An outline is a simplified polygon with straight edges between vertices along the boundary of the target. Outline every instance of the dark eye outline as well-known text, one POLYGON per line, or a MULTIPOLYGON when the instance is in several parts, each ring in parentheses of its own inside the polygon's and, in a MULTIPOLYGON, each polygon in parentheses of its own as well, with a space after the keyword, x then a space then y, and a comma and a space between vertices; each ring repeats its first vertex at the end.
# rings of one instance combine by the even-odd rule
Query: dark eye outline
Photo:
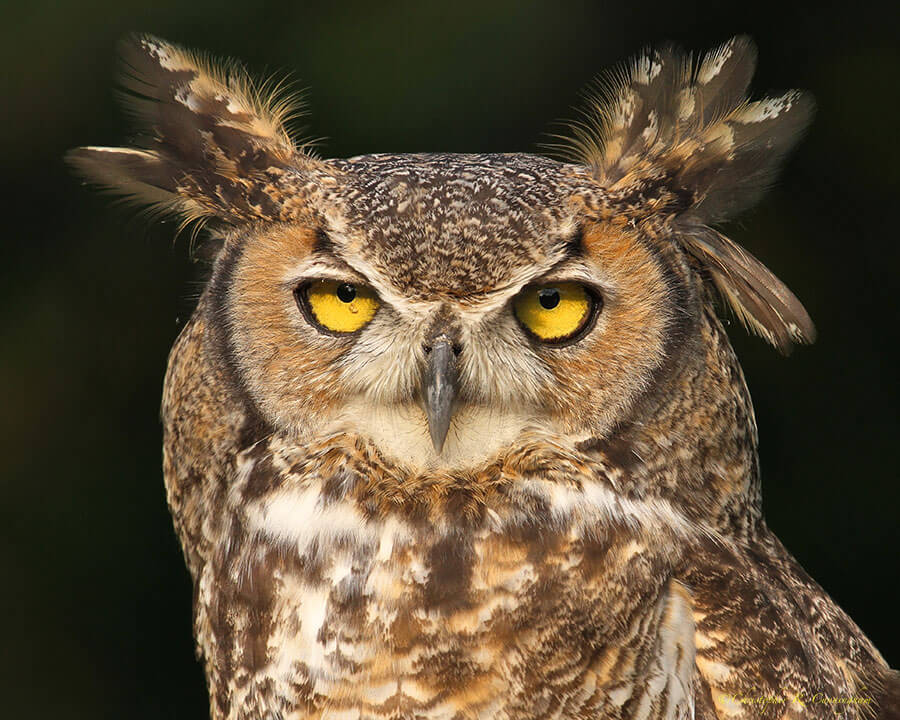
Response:
POLYGON ((301 281, 296 287, 293 292, 296 303, 305 321, 322 334, 338 338, 351 338, 357 336, 374 321, 383 304, 380 297, 371 287, 363 283, 348 282, 329 277, 322 278, 308 278, 301 281), (338 282, 338 288, 344 285, 350 285, 355 288, 364 287, 372 291, 378 301, 378 305, 372 319, 356 330, 347 332, 334 331, 324 326, 317 320, 308 300, 308 290, 315 282, 338 282))
POLYGON ((510 310, 516 322, 530 340, 542 346, 556 348, 572 345, 584 339, 594 328, 601 311, 604 305, 603 296, 597 287, 577 280, 559 280, 555 281, 545 281, 528 285, 513 297, 510 303, 510 310), (586 318, 578 328, 568 335, 558 339, 546 340, 539 337, 521 321, 515 311, 515 303, 517 298, 530 292, 539 292, 544 289, 565 283, 573 283, 581 286, 588 297, 590 305, 586 318))

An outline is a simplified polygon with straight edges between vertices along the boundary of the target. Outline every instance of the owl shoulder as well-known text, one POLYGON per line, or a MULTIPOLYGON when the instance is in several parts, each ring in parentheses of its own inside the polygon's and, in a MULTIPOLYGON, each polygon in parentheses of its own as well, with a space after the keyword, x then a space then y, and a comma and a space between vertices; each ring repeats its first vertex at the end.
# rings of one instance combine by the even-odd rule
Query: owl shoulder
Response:
POLYGON ((872 718, 871 709, 877 707, 889 666, 853 621, 830 598, 810 577, 763 523, 755 535, 740 541, 709 541, 695 556, 681 579, 691 590, 695 627, 698 706, 714 707, 718 716, 737 716, 769 698, 769 713, 780 707, 777 717, 794 717, 786 712, 801 713, 819 698, 862 698, 848 717, 872 718))
POLYGON ((167 499, 192 576, 196 579, 210 547, 218 537, 227 488, 234 477, 236 458, 240 450, 251 445, 266 432, 252 408, 236 389, 227 369, 215 346, 215 330, 210 325, 206 309, 208 300, 204 294, 197 309, 178 337, 170 353, 164 385, 162 406, 164 471, 167 499))

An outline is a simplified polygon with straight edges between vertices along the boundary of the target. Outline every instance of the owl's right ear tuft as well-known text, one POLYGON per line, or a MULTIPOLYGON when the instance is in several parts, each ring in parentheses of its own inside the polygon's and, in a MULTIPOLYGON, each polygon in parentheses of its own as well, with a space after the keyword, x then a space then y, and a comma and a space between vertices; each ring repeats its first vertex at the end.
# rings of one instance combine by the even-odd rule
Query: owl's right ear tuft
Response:
POLYGON ((316 162, 293 143, 284 128, 285 120, 296 112, 296 102, 255 86, 241 66, 234 63, 216 63, 150 36, 136 36, 125 39, 120 46, 122 61, 121 82, 125 104, 139 124, 136 148, 80 147, 69 152, 65 159, 89 181, 157 208, 172 211, 188 219, 215 217, 230 223, 278 218, 282 200, 282 182, 316 162))

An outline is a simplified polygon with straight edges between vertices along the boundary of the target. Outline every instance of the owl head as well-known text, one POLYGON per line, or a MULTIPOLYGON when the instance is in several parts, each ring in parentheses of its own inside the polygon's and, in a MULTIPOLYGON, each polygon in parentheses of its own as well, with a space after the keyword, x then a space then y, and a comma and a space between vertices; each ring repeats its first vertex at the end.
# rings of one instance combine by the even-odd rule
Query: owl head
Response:
POLYGON ((68 158, 90 180, 186 219, 211 221, 221 245, 200 310, 206 316, 206 352, 229 376, 231 391, 245 399, 267 426, 299 441, 338 435, 360 438, 395 459, 416 467, 451 468, 476 466, 527 434, 569 442, 606 437, 640 409, 664 377, 693 357, 704 357, 717 296, 751 329, 781 350, 813 339, 814 327, 799 301, 763 264, 711 227, 754 202, 811 116, 812 102, 798 91, 750 103, 745 97, 756 59, 750 41, 737 37, 696 62, 672 49, 645 53, 592 101, 563 162, 527 154, 463 155, 454 154, 374 155, 323 161, 290 139, 283 126, 292 106, 267 96, 237 65, 219 66, 150 36, 125 43, 123 85, 143 131, 133 148, 82 147, 68 158))

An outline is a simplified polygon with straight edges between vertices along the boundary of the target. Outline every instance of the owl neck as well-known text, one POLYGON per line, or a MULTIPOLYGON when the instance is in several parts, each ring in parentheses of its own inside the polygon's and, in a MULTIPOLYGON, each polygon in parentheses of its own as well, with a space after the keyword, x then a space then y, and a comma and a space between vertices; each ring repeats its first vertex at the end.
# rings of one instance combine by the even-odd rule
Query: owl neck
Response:
POLYGON ((620 425, 608 439, 596 439, 583 444, 584 450, 596 454, 620 474, 623 492, 635 497, 662 497, 673 503, 693 522, 711 526, 732 536, 754 535, 762 521, 756 422, 751 401, 742 371, 722 325, 712 311, 704 311, 689 336, 691 340, 680 345, 657 375, 653 387, 633 409, 629 419, 620 425))

